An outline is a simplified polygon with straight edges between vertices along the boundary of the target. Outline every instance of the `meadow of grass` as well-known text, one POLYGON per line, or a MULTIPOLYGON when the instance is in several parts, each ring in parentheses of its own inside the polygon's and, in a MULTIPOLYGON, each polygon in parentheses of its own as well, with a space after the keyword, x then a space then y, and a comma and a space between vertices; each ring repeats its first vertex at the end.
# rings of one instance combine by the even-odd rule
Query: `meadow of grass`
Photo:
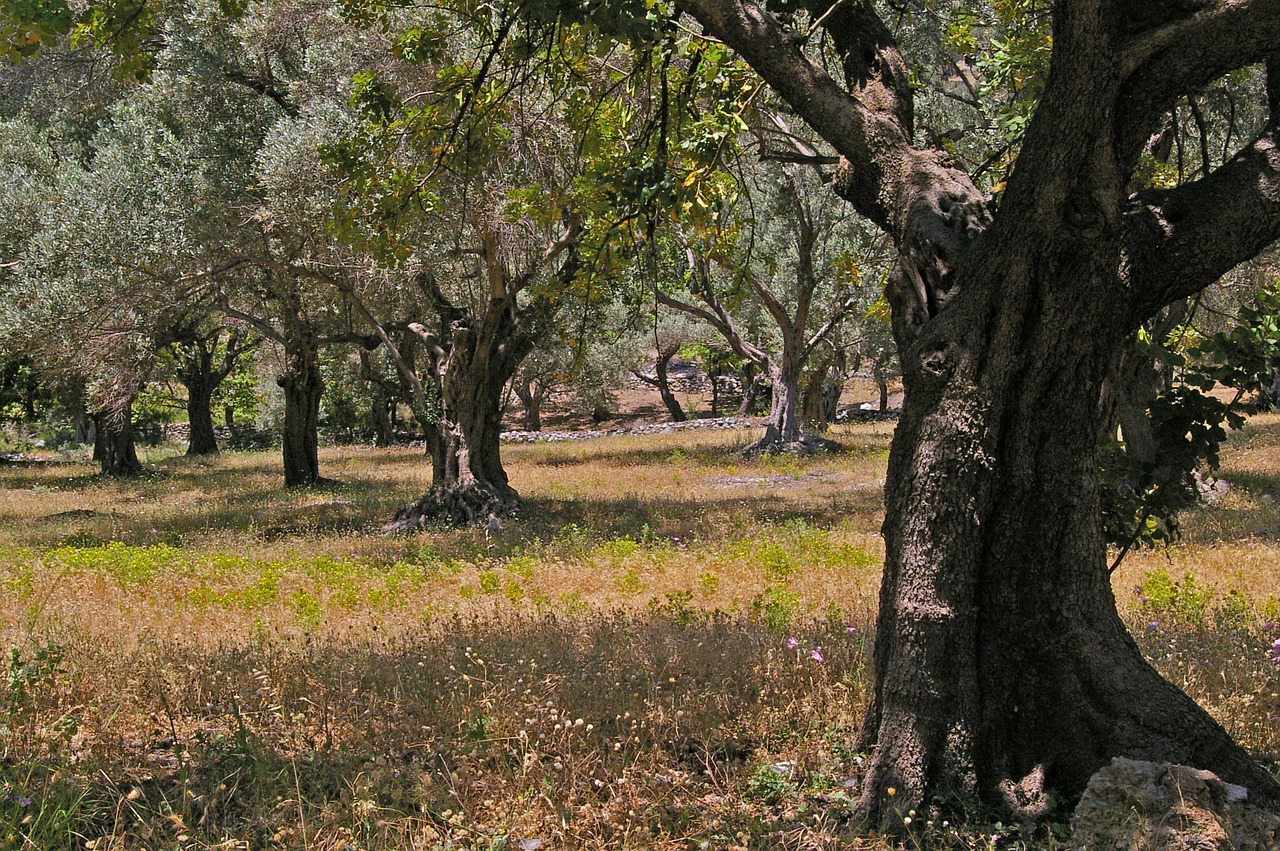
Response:
MULTIPOLYGON (((283 491, 275 453, 228 453, 207 461, 154 450, 145 477, 127 483, 99 480, 85 458, 54 455, 0 466, 0 646, 8 650, 0 719, 0 848, 150 848, 465 849, 608 848, 1064 847, 1054 825, 1025 828, 947 813, 922 813, 892 842, 849 821, 861 756, 850 749, 868 696, 869 650, 882 549, 878 533, 889 426, 837 429, 845 454, 815 458, 742 460, 748 432, 699 432, 506 447, 503 456, 527 509, 499 530, 434 530, 392 538, 380 530, 395 509, 429 486, 430 468, 414 449, 327 448, 320 464, 335 484, 304 491, 283 491)), ((1280 756, 1280 675, 1269 653, 1280 619, 1280 418, 1258 418, 1232 443, 1223 472, 1235 486, 1222 506, 1191 514, 1176 549, 1131 554, 1116 575, 1117 598, 1142 646, 1165 674, 1192 693, 1263 759, 1280 756)))

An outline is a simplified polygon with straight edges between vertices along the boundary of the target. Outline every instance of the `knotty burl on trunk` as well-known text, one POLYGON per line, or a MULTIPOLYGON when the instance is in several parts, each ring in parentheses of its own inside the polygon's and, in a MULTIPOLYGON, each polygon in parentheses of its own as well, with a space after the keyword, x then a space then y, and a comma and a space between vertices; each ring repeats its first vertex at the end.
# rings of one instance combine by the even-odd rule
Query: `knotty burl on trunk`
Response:
POLYGON ((842 64, 843 86, 806 52, 807 34, 749 0, 678 0, 678 7, 737 52, 842 156, 833 188, 895 239, 901 260, 889 288, 907 395, 886 483, 886 559, 876 643, 876 690, 859 741, 871 753, 859 804, 866 816, 892 821, 926 800, 981 799, 1023 817, 1045 811, 1050 789, 1070 799, 1109 758, 1120 755, 1204 767, 1251 789, 1255 799, 1280 801, 1280 786, 1202 710, 1148 666, 1118 617, 1107 570, 1094 460, 1101 386, 1108 367, 1137 325, 1174 300, 1197 292, 1280 237, 1280 166, 1274 121, 1223 167, 1180 188, 1131 194, 1126 190, 1144 146, 1178 99, 1238 67, 1263 62, 1280 41, 1280 0, 1184 4, 1054 3, 1053 52, 1049 80, 998 208, 944 152, 916 146, 910 77, 892 34, 869 3, 813 1, 808 10, 842 64))

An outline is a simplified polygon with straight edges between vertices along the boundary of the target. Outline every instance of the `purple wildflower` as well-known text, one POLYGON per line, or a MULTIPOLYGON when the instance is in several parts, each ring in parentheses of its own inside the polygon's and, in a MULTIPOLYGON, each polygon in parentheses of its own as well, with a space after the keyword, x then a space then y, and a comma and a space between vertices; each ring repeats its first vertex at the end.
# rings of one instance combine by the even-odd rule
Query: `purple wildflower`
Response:
POLYGON ((32 799, 26 796, 19 797, 17 802, 19 807, 24 808, 32 805, 33 802, 32 799))
POLYGON ((821 648, 810 650, 810 657, 815 661, 820 663, 824 661, 824 659, 819 649, 821 648))
POLYGON ((1152 620, 1147 624, 1146 628, 1149 630, 1158 630, 1160 625, 1158 620, 1152 620))
POLYGON ((786 644, 787 649, 791 650, 795 650, 800 645, 797 639, 793 637, 787 639, 786 644))

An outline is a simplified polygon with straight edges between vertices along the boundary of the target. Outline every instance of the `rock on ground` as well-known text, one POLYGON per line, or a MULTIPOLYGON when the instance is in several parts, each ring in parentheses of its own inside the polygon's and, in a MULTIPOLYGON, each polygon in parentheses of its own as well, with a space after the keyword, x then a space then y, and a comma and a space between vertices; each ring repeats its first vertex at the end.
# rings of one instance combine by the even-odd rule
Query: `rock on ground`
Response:
POLYGON ((1249 802, 1246 788, 1226 783, 1211 772, 1182 766, 1117 758, 1092 777, 1072 819, 1071 847, 1088 851, 1102 849, 1124 851, 1275 851, 1280 848, 1280 816, 1249 802))

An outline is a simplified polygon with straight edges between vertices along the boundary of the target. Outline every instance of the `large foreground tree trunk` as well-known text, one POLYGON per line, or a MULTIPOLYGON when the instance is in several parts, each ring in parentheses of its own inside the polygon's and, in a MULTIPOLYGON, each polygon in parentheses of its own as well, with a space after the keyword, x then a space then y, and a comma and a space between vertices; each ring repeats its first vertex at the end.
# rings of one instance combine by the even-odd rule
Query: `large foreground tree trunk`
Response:
POLYGON ((94 458, 99 461, 101 474, 108 477, 131 477, 140 474, 143 469, 137 455, 132 420, 132 398, 120 406, 101 410, 93 414, 94 434, 94 458))
POLYGON ((886 481, 885 564, 875 650, 875 694, 859 743, 872 751, 858 801, 863 815, 894 825, 925 800, 987 801, 1022 817, 1045 811, 1048 788, 1069 800, 1113 756, 1195 765, 1249 788, 1255 800, 1280 802, 1280 783, 1246 754, 1206 712, 1153 671, 1124 627, 1113 599, 1101 525, 1095 458, 1102 380, 1129 333, 1164 307, 1205 287, 1280 237, 1280 56, 1280 10, 1271 2, 1207 2, 1191 13, 1176 4, 1053 3, 1052 64, 1045 90, 995 214, 988 199, 943 151, 915 147, 910 73, 872 3, 812 4, 845 73, 843 89, 799 49, 787 23, 746 0, 678 0, 705 28, 741 54, 843 157, 832 186, 895 239, 901 259, 888 287, 907 394, 886 481), (1199 89, 1228 70, 1268 59, 1271 126, 1214 173, 1179 188, 1127 193, 1140 154, 1179 96, 1199 89))
POLYGON ((1100 519, 1094 452, 1099 425, 1097 400, 1106 367, 1125 338, 1114 265, 1094 261, 1068 230, 1051 241, 1041 229, 1012 228, 1005 244, 1042 245, 1045 251, 1022 257, 995 250, 974 263, 968 297, 942 329, 913 346, 903 364, 908 399, 894 439, 886 488, 886 562, 876 646, 876 700, 867 718, 862 745, 875 751, 863 793, 864 805, 884 813, 917 806, 924 794, 993 800, 1022 816, 1044 812, 1047 789, 1078 790, 1114 755, 1207 767, 1248 786, 1267 788, 1268 778, 1193 701, 1162 680, 1144 659, 1115 610, 1100 519))
POLYGON ((276 381, 283 391, 285 405, 282 444, 285 485, 289 487, 301 487, 317 484, 320 480, 318 459, 318 424, 320 404, 324 386, 318 363, 318 350, 312 336, 304 332, 299 332, 285 339, 284 366, 276 381))

